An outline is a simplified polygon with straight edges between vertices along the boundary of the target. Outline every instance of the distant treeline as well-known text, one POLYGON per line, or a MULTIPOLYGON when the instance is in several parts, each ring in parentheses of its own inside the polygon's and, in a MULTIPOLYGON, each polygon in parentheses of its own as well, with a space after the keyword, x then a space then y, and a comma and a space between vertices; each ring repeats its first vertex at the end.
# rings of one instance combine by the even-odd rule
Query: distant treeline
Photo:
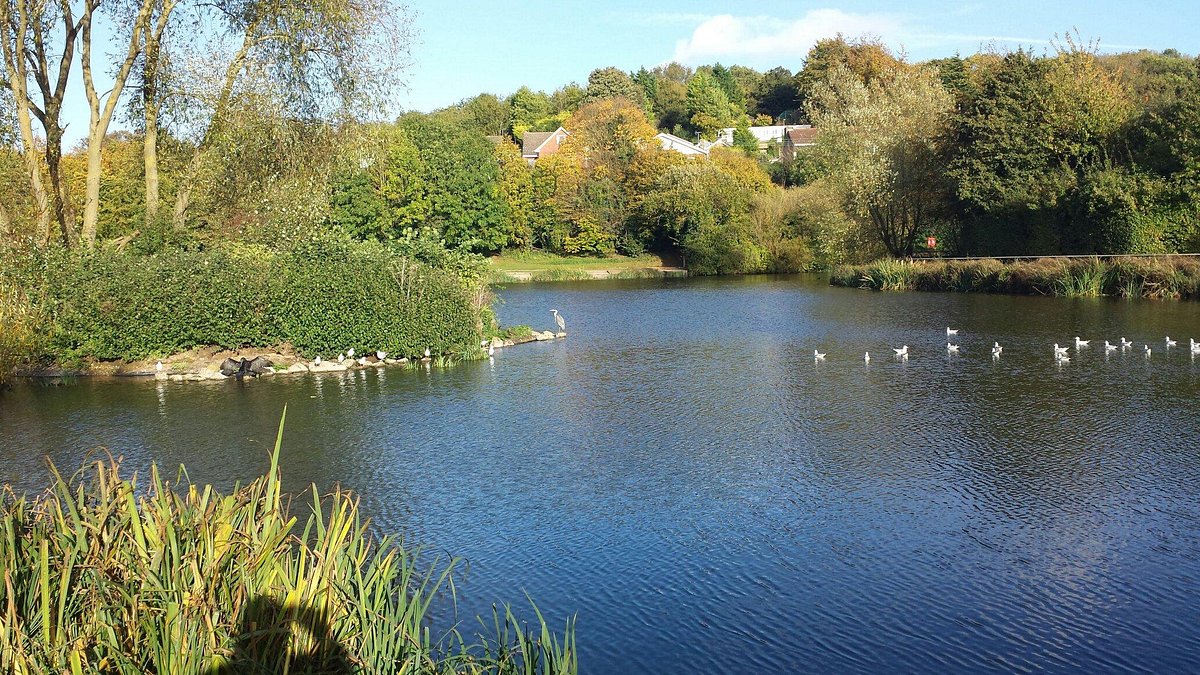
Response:
MULTIPOLYGON (((294 107, 272 104, 274 88, 229 98, 216 132, 197 140, 159 128, 156 199, 169 204, 186 185, 186 211, 147 217, 145 139, 139 132, 111 133, 103 146, 98 242, 143 252, 207 246, 231 238, 282 249, 316 231, 335 229, 360 239, 399 240, 423 226, 450 247, 486 254, 514 248, 533 248, 569 255, 635 254, 646 250, 681 255, 694 274, 791 271, 922 252, 931 236, 938 252, 983 255, 1197 251, 1200 245, 1195 194, 1200 180, 1200 68, 1196 59, 1174 51, 1104 54, 1070 35, 1043 56, 1024 49, 909 63, 876 41, 834 38, 818 41, 799 70, 673 64, 627 73, 611 67, 595 70, 584 85, 569 84, 549 94, 522 88, 504 98, 485 93, 431 114, 409 113, 391 123, 366 123, 353 116, 304 116, 294 107), (811 124, 817 129, 815 144, 781 156, 778 143, 761 149, 748 128, 768 124, 811 124), (662 149, 654 135, 663 130, 691 140, 713 139, 720 128, 736 128, 733 145, 697 159, 662 149), (518 147, 525 131, 569 130, 561 149, 529 166, 518 147)), ((1 223, 9 241, 44 239, 17 138, 10 134, 0 160, 1 223)), ((60 159, 67 201, 78 200, 87 173, 82 148, 60 159)))

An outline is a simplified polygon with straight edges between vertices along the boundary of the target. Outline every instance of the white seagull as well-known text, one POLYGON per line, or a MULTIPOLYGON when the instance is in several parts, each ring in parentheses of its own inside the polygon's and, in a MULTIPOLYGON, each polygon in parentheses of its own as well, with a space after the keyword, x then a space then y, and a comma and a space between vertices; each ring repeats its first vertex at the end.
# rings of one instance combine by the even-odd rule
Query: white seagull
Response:
POLYGON ((870 357, 869 352, 865 352, 864 355, 864 360, 865 364, 870 362, 870 357))
POLYGON ((377 359, 381 361, 385 359, 387 355, 387 351, 378 350, 377 349, 376 354, 377 359))
POLYGON ((815 348, 813 352, 814 356, 814 360, 823 360, 826 358, 826 354, 818 352, 815 348))
POLYGON ((1133 343, 1129 341, 1123 336, 1120 339, 1120 345, 1122 348, 1131 347, 1133 343))
POLYGON ((346 353, 347 357, 353 359, 355 354, 355 350, 353 348, 349 348, 346 353))
POLYGON ((1075 347, 1077 349, 1084 347, 1089 345, 1090 340, 1082 340, 1077 335, 1074 339, 1075 347))
POLYGON ((1117 347, 1118 346, 1111 344, 1108 340, 1104 340, 1104 345, 1105 351, 1108 352, 1116 351, 1117 347))
POLYGON ((908 356, 908 347, 909 346, 905 345, 901 348, 892 348, 896 356, 908 356))
POLYGON ((1168 335, 1165 339, 1166 345, 1169 348, 1177 345, 1177 341, 1176 340, 1172 340, 1168 335))
POLYGON ((493 344, 489 344, 488 347, 488 353, 489 357, 493 356, 495 352, 495 349, 493 344))
POLYGON ((1069 349, 1066 347, 1061 347, 1056 343, 1054 343, 1053 348, 1056 355, 1066 354, 1069 349))
POLYGON ((156 372, 162 372, 164 368, 164 366, 162 362, 161 361, 157 361, 155 366, 156 372))
POLYGON ((1003 351, 1003 347, 999 345, 999 343, 995 341, 992 349, 993 353, 998 355, 999 354, 1003 351))
POLYGON ((1151 347, 1147 344, 1148 345, 1144 345, 1144 355, 1148 358, 1152 357, 1151 356, 1152 351, 1151 347))
POLYGON ((953 335, 957 335, 958 333, 958 329, 953 329, 947 326, 946 331, 946 335, 948 336, 953 335))
POLYGON ((430 348, 427 347, 424 351, 424 357, 426 358, 430 358, 431 354, 430 348))
POLYGON ((959 345, 955 345, 948 342, 946 348, 947 348, 947 352, 952 353, 959 353, 959 349, 960 349, 959 345))
POLYGON ((317 355, 312 363, 316 366, 320 366, 322 362, 320 355, 317 355))
POLYGON ((360 356, 357 360, 358 365, 363 366, 367 365, 368 362, 366 357, 364 356, 360 356))

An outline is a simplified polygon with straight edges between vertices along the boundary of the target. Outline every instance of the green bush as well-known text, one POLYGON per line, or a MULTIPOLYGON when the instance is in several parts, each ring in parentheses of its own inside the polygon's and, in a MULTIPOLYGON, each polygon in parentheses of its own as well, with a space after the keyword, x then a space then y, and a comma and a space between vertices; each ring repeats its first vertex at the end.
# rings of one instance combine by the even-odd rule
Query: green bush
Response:
POLYGON ((403 256, 382 244, 357 243, 329 236, 310 239, 281 254, 262 247, 234 245, 203 252, 169 251, 146 257, 123 253, 54 253, 44 271, 45 309, 50 324, 48 349, 54 358, 135 359, 166 355, 199 346, 266 347, 290 342, 302 355, 333 354, 351 347, 361 351, 380 349, 399 355, 416 355, 428 348, 436 352, 461 352, 478 345, 487 298, 482 278, 471 278, 458 270, 439 269, 403 256))
POLYGON ((767 252, 754 242, 744 225, 735 223, 725 225, 705 224, 693 228, 685 235, 683 246, 689 274, 698 275, 751 274, 765 271, 767 267, 767 252))
POLYGON ((36 353, 41 336, 40 317, 24 292, 12 283, 0 276, 0 387, 4 386, 11 371, 16 367, 30 360, 36 353))

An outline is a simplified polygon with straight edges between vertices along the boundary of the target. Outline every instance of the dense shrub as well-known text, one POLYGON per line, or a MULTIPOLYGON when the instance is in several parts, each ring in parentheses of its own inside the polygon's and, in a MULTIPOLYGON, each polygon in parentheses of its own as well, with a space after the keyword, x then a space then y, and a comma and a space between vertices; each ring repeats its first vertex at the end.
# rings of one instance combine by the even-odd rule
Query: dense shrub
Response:
POLYGON ((38 314, 24 292, 11 282, 0 276, 0 388, 5 385, 9 373, 17 366, 27 361, 36 353, 40 340, 40 322, 38 314))
POLYGON ((461 352, 478 345, 486 296, 480 292, 481 283, 460 270, 440 269, 402 255, 382 245, 326 237, 308 240, 280 254, 262 248, 236 244, 204 252, 170 251, 151 256, 105 253, 55 254, 44 272, 51 355, 61 358, 133 359, 160 356, 207 344, 230 348, 291 343, 301 354, 334 353, 353 347, 360 351, 381 349, 400 355, 416 355, 429 348, 438 353, 461 352))
POLYGON ((689 273, 695 275, 752 274, 766 271, 768 262, 767 252, 753 241, 746 226, 740 223, 732 223, 727 225, 705 224, 692 228, 684 238, 683 248, 689 273))

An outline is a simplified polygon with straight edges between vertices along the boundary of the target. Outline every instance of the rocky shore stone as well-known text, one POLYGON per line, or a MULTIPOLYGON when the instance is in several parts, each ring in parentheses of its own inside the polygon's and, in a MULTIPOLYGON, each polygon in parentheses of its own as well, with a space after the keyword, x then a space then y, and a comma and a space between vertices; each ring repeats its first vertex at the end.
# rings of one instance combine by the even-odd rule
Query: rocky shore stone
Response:
MULTIPOLYGON (((22 376, 44 378, 71 376, 101 375, 127 377, 152 377, 157 381, 183 382, 188 381, 213 381, 230 379, 219 371, 225 358, 249 358, 262 356, 275 365, 263 371, 262 375, 340 372, 359 368, 409 364, 414 362, 429 363, 434 359, 426 357, 373 359, 361 365, 350 359, 341 364, 335 360, 323 360, 319 365, 299 358, 294 353, 265 352, 250 350, 226 351, 216 347, 203 347, 162 359, 164 369, 160 371, 153 368, 154 362, 97 362, 82 370, 69 372, 58 369, 32 369, 17 373, 22 376)), ((566 337, 566 332, 532 331, 530 335, 511 339, 494 338, 482 342, 483 347, 503 348, 536 341, 547 341, 566 337)))

